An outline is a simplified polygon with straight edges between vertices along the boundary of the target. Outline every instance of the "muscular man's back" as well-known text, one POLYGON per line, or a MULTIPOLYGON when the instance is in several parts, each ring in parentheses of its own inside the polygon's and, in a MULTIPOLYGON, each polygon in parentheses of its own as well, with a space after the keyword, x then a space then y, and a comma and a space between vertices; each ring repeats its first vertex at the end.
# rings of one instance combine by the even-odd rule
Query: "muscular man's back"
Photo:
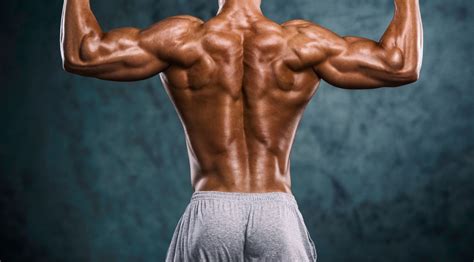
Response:
POLYGON ((221 9, 217 16, 205 22, 190 16, 177 16, 166 19, 145 30, 125 28, 103 33, 94 18, 89 24, 80 15, 95 18, 87 8, 77 11, 85 1, 71 0, 71 4, 64 9, 72 14, 67 19, 63 19, 63 29, 71 22, 68 30, 62 33, 64 69, 78 74, 116 81, 128 81, 144 79, 159 73, 166 89, 177 110, 185 131, 191 169, 192 183, 195 191, 282 192, 291 192, 290 173, 290 154, 297 127, 305 107, 317 90, 321 78, 338 87, 352 89, 403 85, 417 80, 421 64, 421 25, 417 0, 396 0, 398 12, 380 42, 358 37, 342 37, 309 21, 293 20, 280 25, 263 16, 256 4, 259 0, 221 1, 221 9), (80 44, 75 40, 82 37, 80 44))
POLYGON ((192 173, 192 182, 196 190, 236 191, 247 192, 282 191, 290 192, 289 156, 296 129, 304 108, 316 90, 319 79, 311 68, 304 68, 298 63, 298 58, 289 46, 292 36, 290 29, 279 25, 263 17, 250 17, 245 20, 220 15, 200 25, 190 39, 177 43, 177 54, 182 54, 182 49, 187 49, 186 56, 178 56, 176 65, 169 67, 161 76, 167 90, 177 109, 188 137, 187 142, 192 173))

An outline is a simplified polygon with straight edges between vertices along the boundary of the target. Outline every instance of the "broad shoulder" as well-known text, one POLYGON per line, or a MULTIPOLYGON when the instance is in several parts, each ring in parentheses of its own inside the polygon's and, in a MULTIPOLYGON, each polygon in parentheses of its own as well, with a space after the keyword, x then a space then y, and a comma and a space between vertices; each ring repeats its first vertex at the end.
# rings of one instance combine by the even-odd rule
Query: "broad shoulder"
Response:
POLYGON ((294 19, 286 21, 281 24, 282 27, 295 27, 307 25, 312 24, 312 22, 308 20, 302 19, 294 19))
POLYGON ((140 36, 140 41, 139 45, 145 48, 151 52, 158 55, 162 59, 166 61, 176 60, 180 56, 189 56, 189 49, 193 50, 197 41, 196 40, 200 38, 203 21, 200 19, 192 16, 184 15, 179 15, 166 18, 152 25, 146 29, 141 31, 140 36), (185 51, 183 47, 187 47, 185 51))
POLYGON ((281 25, 283 28, 291 31, 295 31, 303 36, 314 39, 332 38, 336 36, 336 34, 330 30, 318 24, 308 20, 302 19, 293 19, 295 20, 290 20, 283 23, 281 25))
POLYGON ((302 19, 298 19, 285 22, 281 25, 284 29, 287 36, 289 48, 298 56, 304 67, 308 66, 312 66, 325 60, 328 55, 338 50, 343 50, 344 41, 340 37, 328 29, 314 22, 302 19))
POLYGON ((197 25, 202 24, 205 22, 199 18, 189 15, 177 15, 175 16, 171 16, 161 21, 167 23, 169 23, 170 22, 178 24, 184 24, 188 25, 195 24, 197 25))
POLYGON ((196 17, 185 15, 181 15, 177 16, 172 16, 155 23, 149 27, 140 32, 140 44, 149 48, 154 49, 169 50, 182 45, 191 42, 199 37, 200 33, 199 29, 203 23, 203 21, 196 17))
POLYGON ((147 29, 143 31, 144 33, 157 34, 163 37, 171 37, 173 38, 189 34, 195 33, 198 28, 204 24, 204 21, 196 17, 188 15, 178 15, 176 16, 171 16, 153 24, 147 29))

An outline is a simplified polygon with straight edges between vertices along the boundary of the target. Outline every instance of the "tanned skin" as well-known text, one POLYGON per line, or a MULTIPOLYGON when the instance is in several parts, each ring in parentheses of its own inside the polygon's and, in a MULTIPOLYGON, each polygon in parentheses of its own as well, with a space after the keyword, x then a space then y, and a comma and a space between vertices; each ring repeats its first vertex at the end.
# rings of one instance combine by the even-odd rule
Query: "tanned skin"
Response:
POLYGON ((263 15, 260 8, 260 0, 219 0, 219 10, 216 16, 206 22, 191 16, 174 16, 161 21, 145 29, 126 27, 103 32, 90 8, 89 0, 65 0, 61 28, 61 49, 64 70, 79 75, 114 81, 136 81, 159 75, 184 127, 191 170, 191 180, 194 191, 257 192, 291 192, 290 163, 290 154, 298 124, 306 106, 317 90, 322 79, 334 86, 346 89, 371 89, 383 87, 394 87, 412 83, 418 79, 422 61, 423 32, 418 0, 395 0, 395 15, 379 42, 364 38, 350 36, 342 37, 313 22, 299 19, 277 24, 263 15))

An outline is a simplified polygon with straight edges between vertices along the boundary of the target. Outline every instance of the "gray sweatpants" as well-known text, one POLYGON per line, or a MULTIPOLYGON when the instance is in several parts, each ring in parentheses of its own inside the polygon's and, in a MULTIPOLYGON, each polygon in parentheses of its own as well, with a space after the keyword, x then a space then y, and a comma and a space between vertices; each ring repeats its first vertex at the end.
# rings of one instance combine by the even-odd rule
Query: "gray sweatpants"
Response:
POLYGON ((191 200, 179 221, 175 230, 167 253, 166 262, 211 261, 294 261, 299 262, 316 261, 317 255, 314 243, 310 236, 293 195, 289 193, 279 192, 253 193, 207 191, 197 191, 192 194, 191 200))

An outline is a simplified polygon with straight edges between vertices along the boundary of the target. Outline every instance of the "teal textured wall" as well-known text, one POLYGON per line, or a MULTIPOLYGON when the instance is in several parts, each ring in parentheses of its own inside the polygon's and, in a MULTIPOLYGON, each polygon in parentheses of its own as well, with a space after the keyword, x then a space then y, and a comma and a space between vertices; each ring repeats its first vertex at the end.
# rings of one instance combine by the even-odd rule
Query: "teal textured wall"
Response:
MULTIPOLYGON (((183 131, 175 111, 158 78, 132 83, 117 83, 72 75, 62 71, 59 49, 59 28, 62 0, 2 2, 2 51, 0 101, 0 261, 163 261, 176 224, 191 196, 188 162, 183 131)), ((473 260, 474 232, 474 152, 473 21, 473 4, 468 0, 421 0, 425 34, 425 52, 421 80, 402 88, 350 91, 336 88, 324 83, 307 108, 299 128, 291 156, 291 167, 293 190, 318 251, 319 261, 469 261, 473 260)), ((389 0, 263 0, 263 11, 278 23, 294 18, 310 19, 342 35, 356 35, 378 40, 392 18, 393 2, 389 0)), ((217 11, 217 4, 211 0, 92 0, 92 7, 104 30, 125 26, 143 27, 171 15, 188 14, 207 19, 217 11)))

